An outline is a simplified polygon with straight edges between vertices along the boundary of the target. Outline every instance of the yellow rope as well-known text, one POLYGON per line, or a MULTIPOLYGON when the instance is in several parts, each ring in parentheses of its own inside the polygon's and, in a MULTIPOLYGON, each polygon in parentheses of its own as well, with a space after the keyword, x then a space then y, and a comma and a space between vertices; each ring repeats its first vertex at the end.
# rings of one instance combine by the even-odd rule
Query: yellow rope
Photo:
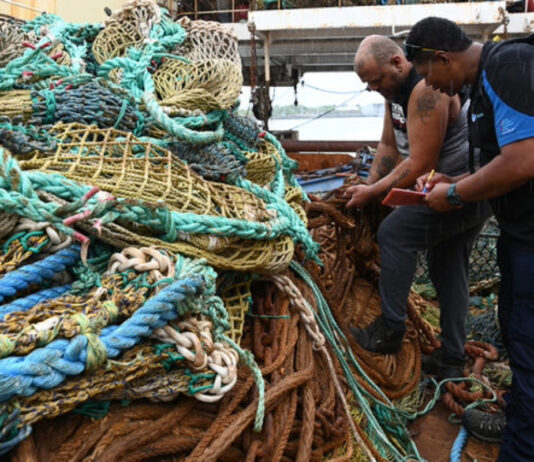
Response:
MULTIPOLYGON (((145 343, 126 351, 120 361, 108 361, 107 367, 99 369, 90 374, 68 378, 63 384, 50 390, 41 390, 29 397, 20 399, 21 411, 20 419, 22 424, 31 424, 44 418, 49 418, 64 414, 70 411, 80 404, 90 399, 96 399, 100 396, 109 399, 113 396, 142 384, 145 377, 149 380, 156 380, 155 376, 164 376, 166 373, 161 361, 167 357, 155 354, 153 347, 145 343)), ((183 383, 178 382, 184 393, 190 380, 185 374, 184 370, 180 369, 173 374, 175 380, 181 378, 183 383)))
POLYGON ((156 90, 162 100, 161 104, 167 107, 171 106, 180 109, 192 110, 199 109, 204 112, 210 112, 214 110, 221 110, 230 109, 239 97, 243 83, 241 68, 229 60, 196 61, 191 63, 186 63, 181 60, 171 58, 166 60, 154 74, 154 82, 156 90))
MULTIPOLYGON (((85 184, 90 184, 121 198, 141 200, 146 204, 162 204, 176 212, 244 220, 265 223, 273 219, 273 212, 267 209, 263 201, 254 195, 240 188, 225 184, 206 181, 170 152, 148 142, 138 140, 132 134, 112 129, 99 129, 94 126, 58 123, 51 132, 58 141, 58 148, 54 154, 35 152, 31 158, 19 161, 22 170, 38 170, 48 173, 59 173, 72 180, 85 184)), ((134 229, 114 227, 123 243, 120 248, 130 245, 158 246, 193 257, 204 258, 215 267, 224 269, 251 270, 266 273, 276 272, 288 266, 293 254, 294 246, 289 236, 266 241, 219 237, 208 235, 180 233, 178 241, 173 243, 165 242, 138 226, 134 229)), ((107 242, 118 244, 115 240, 107 242)))
POLYGON ((243 327, 245 320, 246 313, 248 312, 252 301, 252 296, 250 290, 251 281, 243 281, 241 282, 237 282, 221 290, 220 295, 228 312, 231 329, 228 335, 232 340, 239 344, 240 344, 243 331, 243 327))
POLYGON ((237 38, 229 27, 214 21, 208 21, 198 20, 192 21, 187 17, 182 17, 177 22, 183 27, 187 34, 185 41, 173 50, 173 54, 182 56, 192 61, 228 60, 241 68, 241 60, 238 48, 238 42, 237 38))
POLYGON ((29 90, 14 90, 10 91, 0 92, 0 114, 12 118, 16 116, 22 116, 24 120, 28 120, 32 113, 32 102, 29 90))
POLYGON ((27 241, 25 249, 20 239, 14 240, 10 245, 6 253, 0 255, 0 275, 3 275, 19 267, 22 263, 36 253, 28 249, 36 246, 38 247, 45 243, 48 239, 48 236, 37 235, 35 236, 30 236, 27 241))

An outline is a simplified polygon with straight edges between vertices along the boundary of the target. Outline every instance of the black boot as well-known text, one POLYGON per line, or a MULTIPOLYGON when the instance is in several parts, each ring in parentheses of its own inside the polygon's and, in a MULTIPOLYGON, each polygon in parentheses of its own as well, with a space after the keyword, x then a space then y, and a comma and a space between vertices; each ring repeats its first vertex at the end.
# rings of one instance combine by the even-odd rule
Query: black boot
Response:
POLYGON ((493 413, 489 413, 476 409, 467 409, 462 416, 462 423, 465 429, 471 434, 481 440, 486 442, 497 443, 501 441, 502 433, 506 423, 506 418, 504 412, 493 413))
POLYGON ((422 368, 425 373, 429 375, 434 375, 439 380, 462 377, 464 377, 465 360, 449 356, 444 353, 442 349, 437 349, 430 355, 422 357, 422 368))
POLYGON ((352 327, 349 329, 354 337, 363 348, 371 352, 386 354, 393 354, 400 350, 405 330, 395 330, 389 326, 382 316, 379 316, 374 322, 364 329, 360 329, 352 327))

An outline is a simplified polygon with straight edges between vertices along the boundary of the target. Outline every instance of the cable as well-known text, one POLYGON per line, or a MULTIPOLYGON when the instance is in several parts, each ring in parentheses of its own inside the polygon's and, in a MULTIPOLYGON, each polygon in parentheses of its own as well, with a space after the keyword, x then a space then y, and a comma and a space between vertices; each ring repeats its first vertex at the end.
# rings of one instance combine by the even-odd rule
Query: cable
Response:
POLYGON ((273 95, 272 102, 274 103, 275 100, 285 96, 294 91, 292 87, 287 88, 286 91, 281 93, 277 95, 276 88, 278 87, 273 87, 273 95))
POLYGON ((294 130, 314 121, 318 119, 323 117, 329 113, 333 111, 339 107, 347 103, 358 96, 361 93, 357 93, 341 103, 335 106, 321 114, 315 117, 293 127, 289 130, 294 130))
POLYGON ((365 90, 345 91, 339 91, 322 89, 311 85, 306 83, 302 80, 302 84, 303 88, 305 86, 318 91, 331 94, 349 94, 353 95, 361 93, 367 90, 363 89, 365 90))

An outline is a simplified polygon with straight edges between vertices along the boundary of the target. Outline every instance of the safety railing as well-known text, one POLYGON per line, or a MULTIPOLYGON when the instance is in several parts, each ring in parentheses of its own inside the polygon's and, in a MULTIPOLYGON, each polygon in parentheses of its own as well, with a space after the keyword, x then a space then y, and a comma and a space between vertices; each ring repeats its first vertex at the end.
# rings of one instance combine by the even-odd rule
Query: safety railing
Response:
MULTIPOLYGON (((212 20, 222 22, 247 22, 249 11, 304 8, 342 7, 353 6, 382 6, 408 4, 453 3, 449 1, 429 0, 158 0, 159 5, 168 9, 173 17, 186 16, 195 19, 212 20)), ((534 10, 534 0, 510 0, 506 8, 510 12, 531 11, 530 4, 534 10)), ((463 0, 467 2, 471 0, 463 0)))

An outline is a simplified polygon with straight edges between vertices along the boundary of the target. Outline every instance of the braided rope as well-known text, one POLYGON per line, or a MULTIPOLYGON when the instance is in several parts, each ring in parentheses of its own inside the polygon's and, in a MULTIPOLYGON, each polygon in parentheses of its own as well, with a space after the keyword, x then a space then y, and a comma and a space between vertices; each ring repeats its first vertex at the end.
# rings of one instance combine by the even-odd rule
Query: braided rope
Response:
POLYGON ((247 151, 254 150, 260 140, 259 136, 260 130, 257 122, 253 119, 238 115, 239 114, 231 113, 224 122, 225 138, 235 142, 240 148, 247 151))
POLYGON ((4 301, 6 298, 11 297, 34 284, 39 285, 45 281, 52 280, 56 274, 63 272, 66 268, 70 267, 76 263, 80 257, 80 246, 74 245, 44 259, 23 267, 15 271, 9 272, 0 280, 0 302, 4 301))
POLYGON ((13 233, 42 231, 44 232, 48 240, 47 244, 43 247, 42 251, 51 254, 68 247, 73 244, 73 237, 65 235, 59 232, 48 222, 35 222, 26 218, 20 217, 13 233))
POLYGON ((93 290, 87 297, 68 297, 37 306, 23 318, 19 314, 8 317, 8 324, 1 322, 0 347, 0 357, 16 354, 26 354, 37 345, 42 346, 48 344, 55 338, 61 335, 65 338, 71 338, 86 332, 100 333, 104 327, 114 322, 121 317, 127 317, 139 307, 145 299, 144 294, 150 290, 156 293, 167 283, 172 282, 175 271, 170 258, 153 249, 138 249, 126 248, 119 254, 114 254, 109 261, 108 270, 104 275, 100 287, 93 290), (83 313, 73 312, 71 306, 85 306, 83 313), (137 282, 141 277, 151 284, 143 283, 139 288, 137 282), (132 271, 143 276, 146 272, 146 278, 140 276, 132 277, 132 271), (119 278, 114 276, 120 271, 119 278), (105 293, 107 299, 102 300, 105 293), (112 294, 109 299, 106 294, 112 294))
POLYGON ((23 298, 18 299, 8 304, 0 305, 0 321, 3 321, 8 314, 15 312, 23 312, 28 311, 39 304, 46 301, 55 299, 68 292, 72 287, 71 283, 63 286, 44 289, 38 292, 23 298))
POLYGON ((17 22, 11 18, 7 19, 3 16, 0 20, 0 67, 6 66, 9 62, 23 54, 25 50, 23 43, 34 43, 38 40, 33 32, 26 33, 19 27, 23 24, 17 22))
POLYGON ((369 449, 366 443, 361 437, 352 417, 351 411, 340 383, 330 354, 326 348, 326 340, 324 336, 320 331, 319 326, 316 320, 316 315, 309 304, 292 281, 287 276, 281 275, 274 275, 270 277, 281 292, 285 293, 288 297, 292 306, 296 307, 304 323, 307 333, 313 340, 313 348, 322 353, 329 368, 330 377, 333 382, 339 398, 342 404, 350 426, 354 436, 360 447, 364 452, 370 461, 376 461, 375 457, 369 449))
POLYGON ((79 375, 85 368, 90 371, 102 366, 108 358, 115 358, 124 350, 129 349, 138 344, 141 338, 151 335, 156 328, 162 327, 168 322, 190 311, 188 300, 198 296, 208 288, 207 282, 212 277, 203 264, 180 259, 177 263, 177 279, 149 300, 128 319, 118 326, 110 326, 103 329, 101 337, 91 331, 91 326, 86 326, 86 332, 70 341, 64 340, 56 340, 44 347, 33 351, 23 358, 5 358, 0 360, 0 401, 5 401, 16 394, 26 396, 33 394, 40 388, 52 388, 58 385, 69 375, 79 375))
POLYGON ((450 462, 461 462, 461 455, 468 438, 468 433, 466 429, 462 426, 455 440, 451 449, 450 458, 450 462))
MULTIPOLYGON (((155 208, 143 208, 141 202, 132 207, 128 201, 118 201, 122 206, 119 212, 108 213, 101 219, 104 224, 119 219, 139 223, 146 223, 165 233, 164 240, 173 241, 179 237, 179 232, 225 237, 236 237, 245 239, 270 240, 286 235, 303 244, 309 257, 315 259, 318 246, 310 237, 302 220, 286 202, 283 193, 275 194, 244 179, 237 179, 236 184, 241 189, 219 184, 211 184, 201 185, 196 177, 182 165, 178 171, 170 153, 137 141, 130 135, 126 135, 126 139, 131 139, 132 143, 115 141, 124 151, 124 158, 108 158, 104 164, 102 157, 84 156, 82 165, 82 156, 63 154, 64 147, 58 150, 55 157, 49 158, 36 154, 33 159, 21 162, 22 168, 41 168, 47 171, 70 169, 64 174, 79 181, 87 181, 89 172, 93 172, 91 182, 115 195, 135 196, 141 192, 146 196, 161 197, 161 191, 152 193, 150 189, 155 187, 157 183, 148 180, 145 174, 139 179, 142 190, 132 191, 131 180, 137 169, 146 172, 147 167, 157 173, 162 168, 153 160, 145 154, 145 158, 136 158, 133 149, 138 146, 159 156, 171 167, 163 173, 162 181, 167 183, 165 196, 176 189, 170 189, 170 184, 179 183, 172 177, 182 174, 196 187, 203 189, 202 193, 222 198, 221 202, 213 204, 211 210, 220 209, 221 205, 233 206, 235 213, 242 209, 245 214, 224 217, 207 216, 206 212, 196 215, 189 213, 178 214, 163 207, 155 208), (265 208, 277 211, 277 216, 267 225, 252 217, 260 213, 270 214, 265 208), (234 194, 239 195, 241 201, 245 199, 252 204, 250 208, 223 197, 234 194), (103 183, 101 178, 104 171, 115 174, 103 183), (131 171, 128 184, 125 183, 125 168, 131 171), (245 198, 242 189, 250 192, 251 196, 245 198), (119 168, 115 168, 113 164, 118 164, 119 168), (266 203, 263 208, 260 201, 266 203)), ((60 193, 53 191, 61 197, 71 197, 87 192, 78 186, 64 180, 57 182, 51 180, 59 177, 44 176, 36 172, 28 172, 29 183, 40 182, 46 185, 38 188, 51 192, 47 187, 52 185, 63 186, 70 190, 60 193), (73 194, 75 186, 78 190, 73 194)), ((30 217, 37 221, 58 221, 56 217, 40 214, 40 210, 34 210, 30 217)), ((190 202, 199 203, 194 195, 188 195, 188 201, 181 201, 182 211, 190 202)), ((16 208, 18 198, 12 198, 12 210, 16 213, 22 214, 22 207, 16 208)), ((67 125, 65 133, 71 136, 80 128, 67 125)), ((108 143, 97 146, 112 150, 113 144, 108 143)), ((103 213, 114 204, 108 202, 99 213, 103 213)), ((100 133, 117 136, 114 131, 100 133)), ((11 166, 14 162, 10 157, 7 167, 11 166)), ((91 216, 98 216, 95 208, 91 216)), ((64 227, 61 231, 72 234, 64 227)), ((51 213, 52 207, 47 205, 51 213)))
POLYGON ((332 317, 330 309, 322 294, 305 269, 295 262, 291 262, 291 268, 312 290, 319 306, 318 322, 335 353, 342 367, 346 379, 358 403, 367 417, 370 432, 375 435, 378 440, 376 444, 386 453, 398 460, 421 459, 417 449, 406 428, 402 412, 396 408, 387 397, 365 373, 351 351, 346 338, 332 317), (381 399, 379 400, 358 383, 353 374, 350 365, 354 367, 359 375, 377 392, 381 399), (400 441, 387 435, 385 429, 394 429, 396 434, 402 437, 400 441), (406 447, 398 448, 397 443, 405 443, 406 447), (388 425, 385 422, 394 422, 396 427, 388 425), (374 409, 370 409, 372 404, 374 409))
POLYGON ((182 355, 194 370, 212 369, 215 373, 215 379, 212 387, 206 392, 194 394, 196 398, 205 402, 215 402, 221 399, 235 384, 237 379, 238 352, 224 343, 214 343, 211 334, 211 322, 205 320, 201 321, 191 318, 187 321, 181 322, 175 327, 169 325, 154 331, 154 337, 163 342, 175 344, 178 353, 182 355))
POLYGON ((95 242, 87 261, 89 240, 79 230, 118 248, 150 244, 195 257, 204 257, 219 268, 270 273, 286 268, 294 254, 294 241, 303 244, 309 258, 317 256, 317 246, 308 234, 297 191, 291 189, 290 165, 282 150, 267 137, 261 140, 258 125, 233 113, 242 83, 236 38, 225 27, 200 21, 173 23, 152 0, 134 0, 127 3, 101 26, 67 24, 55 15, 44 15, 18 28, 16 33, 33 37, 27 49, 20 49, 0 72, 0 113, 0 144, 22 158, 22 167, 4 150, 0 170, 0 213, 14 217, 5 221, 5 252, 1 261, 4 270, 19 267, 0 279, 0 319, 0 402, 22 396, 25 421, 17 423, 18 414, 5 407, 7 422, 0 430, 0 452, 29 434, 32 419, 58 415, 93 397, 145 397, 168 400, 185 391, 207 402, 217 401, 236 384, 238 360, 249 368, 257 385, 256 431, 261 429, 265 408, 265 384, 253 355, 239 347, 245 313, 250 305, 250 280, 225 293, 231 315, 215 292, 215 272, 204 264, 176 256, 175 264, 162 250, 129 248, 112 256, 95 242), (141 342, 155 334, 175 345, 176 354, 168 352, 163 360, 188 370, 170 372, 177 383, 167 382, 158 363, 154 379, 140 357, 132 358, 129 353, 145 354, 141 342), (266 149, 272 168, 261 184, 241 179, 251 153, 259 150, 266 149), (173 143, 186 152, 189 169, 167 150, 173 143), (87 392, 91 385, 77 377, 85 370, 84 380, 101 372, 98 390, 87 392), (210 178, 230 184, 207 183, 191 172, 190 167, 210 178), (70 120, 124 131, 65 124, 70 120), (65 263, 64 256, 76 247, 76 261, 65 263), (63 286, 34 289, 46 280, 63 286), (69 284, 58 282, 68 266, 69 284), (133 366, 113 360, 122 353, 133 366), (111 375, 112 368, 125 368, 124 375, 111 375), (133 385, 123 392, 118 385, 128 382, 133 385), (84 244, 72 246, 73 238, 84 244), (61 122, 52 129, 45 125, 61 122), (17 436, 7 430, 17 428, 17 436))
POLYGON ((0 216, 0 239, 1 239, 10 234, 13 230, 19 220, 19 216, 2 213, 0 216))
POLYGON ((236 145, 232 142, 224 141, 218 143, 214 143, 200 148, 196 148, 184 143, 173 142, 169 143, 169 149, 192 169, 204 178, 208 180, 220 180, 224 181, 227 178, 243 175, 245 172, 245 164, 248 159, 242 159, 236 145))
POLYGON ((137 109, 135 102, 124 89, 114 86, 102 79, 97 79, 66 91, 62 85, 49 89, 31 93, 32 102, 31 117, 28 122, 33 125, 52 124, 60 121, 66 123, 76 122, 88 125, 95 124, 102 128, 115 128, 138 133, 141 126, 146 130, 145 121, 147 116, 137 109))

